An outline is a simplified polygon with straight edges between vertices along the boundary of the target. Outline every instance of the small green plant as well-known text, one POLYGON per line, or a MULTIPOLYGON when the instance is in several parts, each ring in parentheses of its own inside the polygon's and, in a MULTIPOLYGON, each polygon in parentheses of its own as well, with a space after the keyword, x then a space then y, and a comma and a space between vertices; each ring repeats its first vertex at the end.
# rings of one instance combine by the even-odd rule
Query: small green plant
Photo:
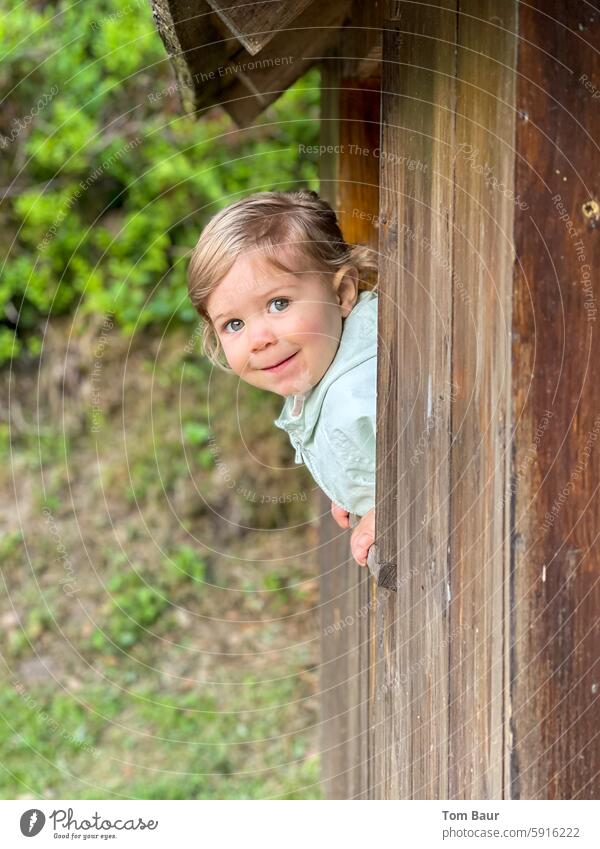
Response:
MULTIPOLYGON (((5 462, 10 458, 11 442, 10 428, 8 423, 0 422, 0 460, 5 462)), ((0 362, 4 361, 3 360, 2 352, 0 347, 0 362)))
POLYGON ((106 591, 109 596, 103 608, 104 620, 101 626, 97 627, 90 640, 90 646, 97 650, 110 650, 113 644, 123 649, 129 649, 143 637, 144 630, 154 625, 169 607, 169 595, 183 584, 191 581, 195 584, 204 583, 206 576, 206 562, 192 547, 183 545, 176 548, 169 558, 165 558, 158 578, 138 573, 129 563, 125 555, 120 554, 112 558, 112 566, 118 570, 106 581, 106 591))
POLYGON ((143 634, 145 629, 155 624, 168 605, 168 600, 161 591, 148 583, 144 577, 130 567, 126 570, 113 575, 106 583, 106 590, 111 596, 104 606, 105 622, 95 630, 91 638, 91 646, 98 650, 110 649, 113 643, 124 650, 133 646, 143 634))
POLYGON ((287 576, 281 574, 280 572, 274 571, 265 574, 263 578, 263 587, 270 595, 270 601, 274 601, 276 604, 281 605, 288 602, 290 598, 290 593, 287 576))
POLYGON ((16 627, 8 634, 8 647, 13 656, 17 657, 22 655, 31 649, 39 639, 43 633, 51 629, 54 621, 54 617, 51 611, 45 606, 40 605, 32 608, 25 613, 18 627, 16 627))
POLYGON ((211 432, 209 426, 200 422, 189 422, 184 427, 184 435, 185 441, 194 446, 204 445, 208 440, 211 432))
POLYGON ((177 548, 168 559, 164 560, 165 576, 165 580, 169 587, 173 587, 182 582, 189 580, 199 584, 204 583, 206 576, 206 563, 205 559, 201 557, 197 551, 190 546, 182 545, 177 548))
POLYGON ((207 424, 200 422, 189 422, 184 425, 183 432, 185 442, 198 449, 195 453, 195 458, 201 468, 206 470, 211 468, 214 464, 214 457, 211 449, 207 445, 211 436, 211 430, 207 424))
POLYGON ((19 550, 23 541, 23 531, 14 531, 0 534, 0 557, 3 561, 19 550))
POLYGON ((129 475, 129 483, 126 489, 126 497, 130 504, 142 502, 152 494, 159 483, 159 475, 155 456, 143 456, 131 463, 129 475))

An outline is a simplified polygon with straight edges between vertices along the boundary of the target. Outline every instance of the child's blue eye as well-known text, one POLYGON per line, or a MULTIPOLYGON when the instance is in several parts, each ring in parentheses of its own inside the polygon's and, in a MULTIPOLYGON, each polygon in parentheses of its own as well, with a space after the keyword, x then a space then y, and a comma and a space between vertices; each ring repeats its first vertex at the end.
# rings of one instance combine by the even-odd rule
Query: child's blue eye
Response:
MULTIPOLYGON (((227 332, 230 325, 237 323, 243 324, 242 320, 238 319, 232 319, 227 322, 223 325, 223 330, 227 332)), ((237 332, 237 329, 241 329, 239 328, 235 329, 232 329, 232 332, 237 332)))
POLYGON ((290 302, 289 299, 285 298, 275 298, 277 299, 273 299, 270 303, 269 306, 279 303, 283 303, 284 305, 282 309, 278 309, 275 311, 280 312, 284 310, 290 302))
MULTIPOLYGON (((231 332, 235 333, 239 331, 243 325, 243 321, 239 319, 230 319, 223 326, 223 330, 226 332, 231 332), (237 324, 241 326, 233 327, 237 324)), ((281 312, 290 304, 290 299, 284 298, 277 298, 271 300, 268 305, 269 308, 274 305, 280 304, 284 305, 280 308, 276 307, 275 312, 281 312)))

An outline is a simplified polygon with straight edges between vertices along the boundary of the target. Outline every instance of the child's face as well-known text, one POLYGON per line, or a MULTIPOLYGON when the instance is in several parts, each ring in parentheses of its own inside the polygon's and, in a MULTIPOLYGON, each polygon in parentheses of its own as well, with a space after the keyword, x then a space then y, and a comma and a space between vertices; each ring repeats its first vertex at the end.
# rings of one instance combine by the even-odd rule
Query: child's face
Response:
POLYGON ((207 299, 206 307, 222 345, 228 364, 237 375, 250 384, 283 396, 307 392, 319 382, 329 367, 338 348, 342 330, 342 319, 347 316, 356 300, 357 292, 355 276, 346 274, 340 279, 317 272, 308 272, 294 275, 271 266, 267 258, 255 253, 238 257, 227 275, 221 279, 207 299))

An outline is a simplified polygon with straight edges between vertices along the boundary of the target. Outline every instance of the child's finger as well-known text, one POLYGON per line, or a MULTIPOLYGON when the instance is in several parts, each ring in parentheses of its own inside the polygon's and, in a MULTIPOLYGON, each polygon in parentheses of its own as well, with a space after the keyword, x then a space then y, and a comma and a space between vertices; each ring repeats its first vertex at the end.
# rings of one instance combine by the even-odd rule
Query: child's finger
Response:
POLYGON ((345 528, 349 528, 349 513, 345 510, 333 502, 332 501, 331 512, 333 517, 336 522, 340 527, 345 528))
POLYGON ((355 538, 351 539, 351 548, 355 561, 361 566, 367 566, 368 552, 374 541, 371 535, 367 533, 364 533, 359 535, 355 538))

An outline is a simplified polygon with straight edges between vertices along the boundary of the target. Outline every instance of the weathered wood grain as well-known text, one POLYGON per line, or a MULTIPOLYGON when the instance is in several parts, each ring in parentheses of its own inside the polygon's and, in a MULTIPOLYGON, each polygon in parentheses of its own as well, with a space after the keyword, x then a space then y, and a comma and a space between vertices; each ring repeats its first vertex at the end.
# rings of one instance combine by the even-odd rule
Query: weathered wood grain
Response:
POLYGON ((492 0, 460 0, 457 27, 457 89, 454 167, 453 304, 452 380, 455 387, 452 414, 449 610, 449 729, 450 733, 449 798, 502 798, 505 793, 505 703, 509 550, 508 539, 508 470, 510 458, 510 356, 514 202, 510 193, 514 180, 516 3, 510 0, 500 5, 492 0))
POLYGON ((600 479, 600 396, 596 368, 600 359, 599 304, 600 288, 600 100, 600 9, 568 0, 536 0, 519 8, 519 70, 515 192, 527 208, 517 209, 515 227, 517 258, 514 281, 513 391, 515 428, 513 475, 514 494, 512 696, 512 733, 511 794, 513 798, 600 798, 600 612, 600 532, 598 488, 600 479))
POLYGON ((382 523, 377 535, 384 559, 398 563, 398 597, 378 611, 374 725, 372 739, 374 766, 371 793, 376 798, 445 798, 447 790, 447 653, 440 647, 447 634, 447 567, 450 401, 451 278, 452 160, 456 12, 455 3, 447 2, 438 7, 388 1, 383 47, 381 178, 380 301, 380 334, 387 352, 381 354, 381 390, 389 398, 381 408, 379 449, 384 468, 379 504, 382 523))
POLYGON ((310 4, 313 0, 270 0, 266 2, 247 2, 247 0, 208 0, 209 5, 220 17, 229 29, 252 56, 260 51, 310 4))
MULTIPOLYGON (((321 754, 324 791, 328 798, 368 798, 368 764, 370 653, 370 620, 374 598, 374 587, 366 569, 358 567, 350 555, 349 531, 342 531, 330 517, 321 521, 321 605, 322 621, 321 710, 321 754)), ((378 207, 378 161, 372 157, 352 157, 352 168, 348 163, 350 144, 371 145, 379 143, 379 80, 362 81, 352 78, 341 79, 342 61, 333 57, 324 63, 322 82, 322 144, 332 146, 334 152, 322 157, 320 192, 338 212, 341 227, 347 241, 377 246, 377 230, 372 226, 378 207), (352 216, 352 209, 366 209, 372 218, 352 216)), ((321 513, 326 517, 331 504, 323 497, 321 513)), ((344 54, 343 42, 338 51, 344 54)))
POLYGON ((291 23, 289 29, 282 28, 256 57, 249 57, 245 50, 233 57, 223 73, 236 81, 227 91, 221 104, 241 128, 251 124, 266 107, 273 102, 303 74, 326 54, 339 38, 339 30, 348 12, 349 0, 341 0, 333 4, 321 4, 307 9, 291 23))
POLYGON ((177 87, 184 111, 190 113, 223 97, 223 90, 235 81, 235 77, 223 78, 218 71, 227 64, 230 58, 241 51, 239 44, 223 37, 214 23, 212 14, 206 2, 189 0, 151 0, 154 20, 175 71, 177 87))
MULTIPOLYGON (((184 111, 196 115, 207 107, 221 106, 240 127, 247 127, 272 103, 338 42, 338 31, 348 14, 351 0, 337 0, 332 4, 317 3, 307 9, 305 3, 296 3, 292 21, 284 16, 287 22, 270 32, 257 57, 244 47, 244 40, 239 40, 204 0, 151 0, 155 22, 175 70, 178 90, 184 111)), ((277 3, 280 11, 291 4, 277 3)), ((245 4, 246 13, 253 8, 252 4, 245 4)), ((268 6, 262 3, 253 6, 268 6)))

